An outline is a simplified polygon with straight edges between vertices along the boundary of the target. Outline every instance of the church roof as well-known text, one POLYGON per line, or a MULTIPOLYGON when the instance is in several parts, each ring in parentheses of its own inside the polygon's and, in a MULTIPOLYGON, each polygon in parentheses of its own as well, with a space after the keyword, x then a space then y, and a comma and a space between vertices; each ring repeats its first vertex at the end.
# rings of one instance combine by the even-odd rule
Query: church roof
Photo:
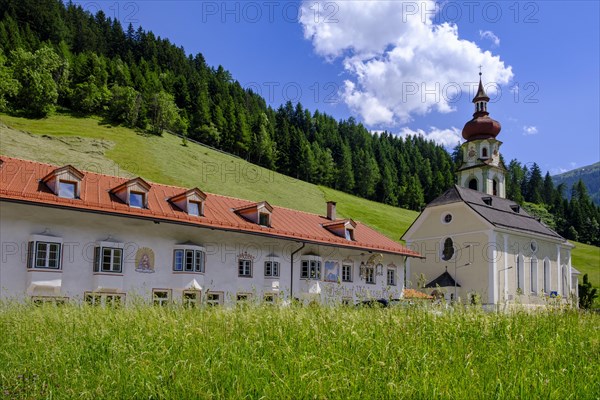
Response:
POLYGON ((452 203, 463 202, 491 224, 499 228, 506 228, 523 232, 539 234, 555 239, 559 239, 566 241, 563 237, 529 214, 515 202, 504 198, 489 195, 485 193, 455 185, 454 187, 450 189, 428 204, 426 208, 452 203))
POLYGON ((460 287, 460 283, 459 285, 452 276, 448 273, 447 269, 446 268, 445 272, 427 284, 426 283, 425 288, 448 287, 454 287, 456 284, 456 287, 460 287))
POLYGON ((267 227, 252 223, 236 213, 235 210, 255 205, 252 201, 208 193, 205 200, 204 215, 200 216, 190 215, 172 204, 169 199, 185 191, 184 188, 148 182, 147 206, 143 208, 130 207, 117 199, 111 194, 111 190, 129 182, 130 179, 82 171, 81 196, 75 199, 60 197, 51 192, 41 180, 57 167, 52 165, 2 156, 0 160, 0 200, 31 204, 42 206, 152 220, 227 231, 247 233, 296 241, 414 257, 421 257, 420 254, 388 238, 364 224, 356 223, 353 241, 342 238, 324 228, 322 224, 330 222, 327 217, 282 207, 272 206, 271 226, 267 227))

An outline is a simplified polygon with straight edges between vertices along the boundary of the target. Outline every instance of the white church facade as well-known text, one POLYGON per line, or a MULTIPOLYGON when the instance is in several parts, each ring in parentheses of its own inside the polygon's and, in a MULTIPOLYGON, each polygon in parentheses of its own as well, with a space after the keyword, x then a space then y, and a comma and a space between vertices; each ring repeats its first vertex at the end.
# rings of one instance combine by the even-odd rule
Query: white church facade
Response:
POLYGON ((473 119, 466 123, 462 133, 465 140, 461 147, 463 158, 461 167, 457 170, 457 184, 429 204, 403 236, 408 247, 422 254, 424 258, 407 261, 407 278, 413 287, 419 287, 431 294, 452 301, 472 302, 495 308, 517 304, 539 306, 554 302, 568 302, 577 296, 577 272, 571 265, 572 244, 522 209, 517 203, 506 199, 505 168, 501 161, 499 149, 502 143, 496 139, 501 129, 500 124, 488 116, 487 105, 489 101, 480 79, 479 89, 473 101, 475 108, 473 119))
POLYGON ((336 217, 336 204, 330 201, 323 216, 272 206, 267 201, 255 202, 206 193, 196 188, 188 189, 146 182, 141 178, 128 179, 81 171, 69 165, 61 167, 7 157, 0 157, 0 235, 2 239, 0 274, 0 298, 7 299, 62 302, 123 303, 140 299, 156 303, 211 304, 231 304, 241 301, 273 302, 297 299, 302 302, 349 303, 375 298, 400 298, 403 292, 406 260, 421 255, 380 234, 362 223, 336 217))

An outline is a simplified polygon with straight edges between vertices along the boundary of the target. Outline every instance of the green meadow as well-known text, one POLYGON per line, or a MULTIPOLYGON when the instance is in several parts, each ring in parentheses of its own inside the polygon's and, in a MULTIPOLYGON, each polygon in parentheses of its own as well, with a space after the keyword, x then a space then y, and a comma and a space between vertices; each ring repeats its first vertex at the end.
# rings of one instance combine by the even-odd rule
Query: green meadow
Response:
MULTIPOLYGON (((64 114, 56 114, 44 119, 27 119, 0 114, 0 154, 60 165, 71 164, 78 168, 113 175, 140 176, 150 181, 187 187, 197 187, 208 192, 257 201, 266 200, 275 205, 321 214, 325 214, 325 202, 330 199, 338 202, 338 214, 342 217, 351 218, 369 225, 396 242, 418 216, 416 212, 386 205, 360 198, 332 189, 311 184, 259 167, 244 160, 204 146, 189 142, 184 147, 181 139, 168 134, 161 136, 148 135, 126 128, 103 123, 100 118, 93 117, 79 118, 64 114)), ((574 242, 576 247, 572 254, 573 266, 583 273, 588 273, 593 286, 600 288, 600 248, 574 242)), ((600 298, 594 303, 600 308, 600 298)))
POLYGON ((0 343, 0 384, 3 398, 18 399, 312 399, 595 399, 600 393, 600 318, 598 314, 553 310, 530 314, 523 312, 505 314, 487 313, 474 309, 441 310, 417 308, 371 309, 367 308, 247 306, 230 309, 216 308, 185 309, 174 306, 165 308, 140 305, 118 309, 71 305, 62 306, 40 305, 0 304, 0 327, 3 333, 0 343))

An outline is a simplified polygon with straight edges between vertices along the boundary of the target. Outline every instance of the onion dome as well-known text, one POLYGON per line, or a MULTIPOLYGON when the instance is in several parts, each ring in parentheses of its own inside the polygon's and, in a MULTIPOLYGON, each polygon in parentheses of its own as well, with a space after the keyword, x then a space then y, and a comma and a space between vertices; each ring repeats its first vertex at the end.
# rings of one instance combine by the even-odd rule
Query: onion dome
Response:
POLYGON ((499 122, 489 117, 489 113, 487 111, 487 104, 490 100, 485 91, 482 82, 480 73, 480 79, 477 93, 472 101, 475 105, 475 112, 473 115, 473 119, 466 123, 462 131, 463 138, 468 141, 480 139, 487 139, 494 138, 501 132, 501 126, 499 122))

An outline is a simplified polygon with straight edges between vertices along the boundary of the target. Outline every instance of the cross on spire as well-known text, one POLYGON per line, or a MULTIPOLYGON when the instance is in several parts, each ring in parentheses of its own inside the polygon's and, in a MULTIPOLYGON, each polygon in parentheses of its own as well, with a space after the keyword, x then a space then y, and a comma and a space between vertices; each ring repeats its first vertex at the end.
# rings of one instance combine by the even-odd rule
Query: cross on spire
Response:
POLYGON ((480 72, 479 73, 480 77, 482 74, 482 65, 479 65, 480 72))

